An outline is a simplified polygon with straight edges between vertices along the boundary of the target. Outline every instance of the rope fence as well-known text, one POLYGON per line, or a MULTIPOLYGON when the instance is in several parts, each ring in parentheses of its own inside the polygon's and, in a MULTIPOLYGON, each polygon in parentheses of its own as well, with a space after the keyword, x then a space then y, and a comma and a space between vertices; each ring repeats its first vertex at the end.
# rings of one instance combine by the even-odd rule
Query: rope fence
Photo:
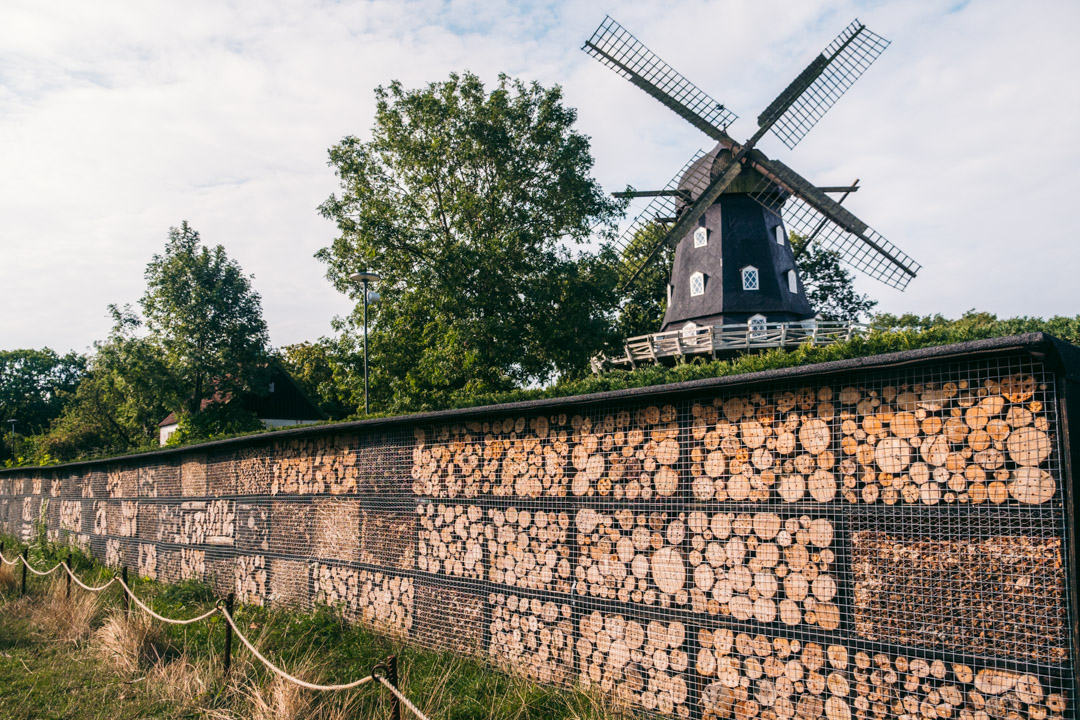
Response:
POLYGON ((126 581, 126 567, 122 574, 115 574, 109 581, 98 587, 93 587, 83 583, 70 567, 70 560, 60 562, 47 571, 39 571, 28 562, 26 548, 11 561, 3 553, 3 543, 0 541, 0 563, 13 566, 21 563, 23 567, 21 594, 26 592, 26 570, 40 577, 47 577, 63 567, 68 577, 68 596, 71 581, 89 592, 101 592, 115 583, 119 584, 124 593, 126 610, 129 615, 132 602, 154 619, 171 625, 188 625, 206 620, 219 613, 226 621, 229 633, 226 637, 224 660, 224 672, 227 678, 231 661, 231 636, 234 632, 240 641, 265 667, 277 676, 300 687, 314 691, 328 691, 333 692, 353 689, 377 681, 392 693, 392 720, 400 720, 400 703, 421 720, 431 720, 396 687, 397 677, 397 658, 393 655, 376 665, 368 676, 348 683, 326 685, 307 682, 283 670, 263 655, 251 641, 243 634, 231 613, 232 595, 225 601, 219 601, 213 608, 198 616, 185 619, 169 618, 158 613, 137 597, 126 581))

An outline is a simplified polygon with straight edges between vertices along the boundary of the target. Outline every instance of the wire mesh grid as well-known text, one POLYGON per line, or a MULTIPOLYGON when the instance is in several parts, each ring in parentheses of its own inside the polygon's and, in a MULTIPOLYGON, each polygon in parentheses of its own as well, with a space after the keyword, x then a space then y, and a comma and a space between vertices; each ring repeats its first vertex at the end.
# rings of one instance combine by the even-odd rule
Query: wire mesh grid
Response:
POLYGON ((519 413, 485 413, 448 421, 276 439, 142 461, 131 459, 87 470, 31 471, 0 477, 0 517, 8 530, 29 538, 44 521, 60 539, 88 548, 104 562, 166 581, 194 578, 255 604, 338 607, 347 617, 423 645, 475 653, 544 682, 594 686, 636 708, 674 717, 805 718, 893 717, 1058 718, 1073 713, 1071 613, 1067 593, 1062 443, 1054 375, 1029 357, 1017 355, 712 392, 519 413))
POLYGON ((836 211, 847 227, 824 214, 798 194, 789 193, 784 187, 791 185, 787 176, 771 176, 768 170, 762 170, 762 178, 750 193, 751 197, 769 211, 782 216, 787 229, 805 238, 822 249, 838 253, 842 260, 857 270, 889 286, 903 290, 922 267, 877 232, 837 206, 836 211))
POLYGON ((793 149, 824 115, 884 51, 890 45, 889 41, 877 35, 856 20, 846 27, 807 69, 758 119, 759 127, 771 122, 771 130, 789 149, 793 149), (786 97, 788 92, 800 92, 789 106, 786 97), (810 80, 806 75, 817 76, 803 90, 801 81, 810 80))
POLYGON ((716 139, 738 117, 664 62, 610 16, 606 17, 582 49, 619 74, 626 78, 700 129, 716 139))

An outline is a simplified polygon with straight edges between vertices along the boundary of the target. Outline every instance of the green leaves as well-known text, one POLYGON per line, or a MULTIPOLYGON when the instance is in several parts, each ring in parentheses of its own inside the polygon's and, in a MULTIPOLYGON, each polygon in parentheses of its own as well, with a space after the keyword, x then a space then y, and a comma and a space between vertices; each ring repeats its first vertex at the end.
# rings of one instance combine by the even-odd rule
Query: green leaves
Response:
MULTIPOLYGON (((574 131, 575 112, 563 105, 561 90, 502 78, 490 93, 476 76, 468 73, 412 91, 395 82, 377 91, 376 123, 369 143, 348 136, 330 150, 330 163, 341 180, 341 191, 321 205, 321 214, 338 224, 339 238, 318 253, 336 287, 358 299, 360 290, 347 280, 350 273, 370 267, 382 274, 382 301, 371 307, 372 392, 379 410, 418 408, 444 403, 464 393, 498 391, 549 380, 556 375, 581 371, 609 337, 616 301, 613 271, 571 248, 599 231, 609 234, 622 206, 605 195, 590 174, 593 163, 587 138, 574 131)), ((363 330, 360 303, 345 327, 354 336, 363 330)))
POLYGON ((867 295, 860 295, 855 291, 852 274, 842 265, 839 253, 821 248, 812 244, 807 248, 805 238, 792 233, 790 238, 811 307, 826 320, 856 322, 869 316, 878 303, 867 295))

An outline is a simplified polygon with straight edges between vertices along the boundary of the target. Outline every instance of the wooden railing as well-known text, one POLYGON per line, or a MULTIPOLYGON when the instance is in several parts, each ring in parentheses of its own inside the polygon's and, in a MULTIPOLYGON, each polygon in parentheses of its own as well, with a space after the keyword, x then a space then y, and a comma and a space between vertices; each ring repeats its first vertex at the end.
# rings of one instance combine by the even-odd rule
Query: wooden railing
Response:
POLYGON ((599 356, 592 359, 592 370, 597 373, 610 366, 635 366, 655 362, 663 358, 679 359, 684 356, 706 354, 714 358, 736 351, 785 347, 796 347, 803 344, 826 345, 847 341, 868 331, 869 325, 862 323, 822 321, 803 321, 786 323, 768 323, 750 328, 746 323, 699 327, 692 330, 677 330, 630 338, 625 342, 622 356, 599 356))

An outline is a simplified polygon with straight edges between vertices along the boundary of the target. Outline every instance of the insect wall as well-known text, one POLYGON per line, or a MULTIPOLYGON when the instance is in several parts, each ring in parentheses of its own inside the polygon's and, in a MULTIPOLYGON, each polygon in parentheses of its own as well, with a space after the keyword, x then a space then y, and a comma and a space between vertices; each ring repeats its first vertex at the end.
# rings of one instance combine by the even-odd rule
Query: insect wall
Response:
POLYGON ((30 540, 42 526, 53 540, 78 544, 105 562, 167 581, 197 577, 252 604, 336 605, 351 619, 428 646, 473 653, 546 682, 594 686, 640 709, 675 717, 1024 719, 1075 718, 1076 587, 1068 422, 1076 406, 1076 348, 1034 335, 767 373, 615 393, 283 432, 128 458, 0 473, 0 519, 7 531, 30 540))

